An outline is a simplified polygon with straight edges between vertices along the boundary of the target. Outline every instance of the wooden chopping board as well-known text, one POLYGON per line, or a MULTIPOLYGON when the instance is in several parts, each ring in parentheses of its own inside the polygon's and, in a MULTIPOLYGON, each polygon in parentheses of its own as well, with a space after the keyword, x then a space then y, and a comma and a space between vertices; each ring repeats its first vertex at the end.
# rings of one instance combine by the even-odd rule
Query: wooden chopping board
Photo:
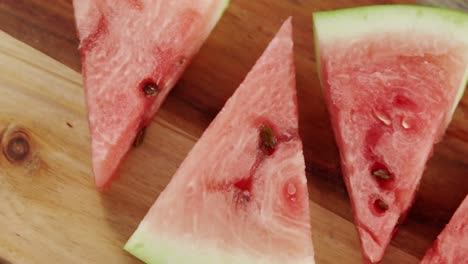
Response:
MULTIPOLYGON (((287 16, 294 15, 297 82, 299 98, 301 135, 303 139, 309 185, 312 226, 317 263, 362 263, 358 241, 344 184, 341 177, 338 155, 316 74, 310 13, 316 11, 376 3, 403 3, 408 1, 332 1, 233 0, 230 7, 149 128, 143 145, 133 151, 121 169, 120 177, 107 192, 100 193, 95 190, 91 173, 89 138, 81 78, 78 72, 80 66, 70 0, 3 0, 0 5, 0 148, 0 263, 140 263, 136 259, 127 254, 122 247, 202 132, 240 83, 287 16), (16 147, 16 151, 9 151, 8 145, 16 147)), ((408 218, 388 249, 383 263, 417 263, 468 191, 468 93, 463 98, 443 141, 437 145, 424 176, 415 204, 408 218)))

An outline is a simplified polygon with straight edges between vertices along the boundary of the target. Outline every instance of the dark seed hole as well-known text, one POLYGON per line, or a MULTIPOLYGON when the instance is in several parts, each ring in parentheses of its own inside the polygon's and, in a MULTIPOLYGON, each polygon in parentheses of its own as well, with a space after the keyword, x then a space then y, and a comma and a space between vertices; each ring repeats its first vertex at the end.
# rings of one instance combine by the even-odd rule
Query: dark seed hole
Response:
POLYGON ((393 189, 395 186, 395 177, 393 173, 389 170, 385 164, 379 162, 375 162, 375 163, 370 169, 370 174, 377 182, 380 188, 385 189, 393 189))
POLYGON ((277 144, 277 139, 271 127, 267 125, 263 125, 260 129, 260 146, 264 153, 270 155, 272 154, 277 144))
POLYGON ((146 82, 143 86, 143 91, 147 97, 152 97, 158 95, 161 91, 162 90, 156 83, 149 81, 151 82, 146 82))
POLYGON ((383 213, 389 209, 389 208, 388 204, 381 199, 376 199, 374 202, 374 206, 375 210, 379 213, 383 213))

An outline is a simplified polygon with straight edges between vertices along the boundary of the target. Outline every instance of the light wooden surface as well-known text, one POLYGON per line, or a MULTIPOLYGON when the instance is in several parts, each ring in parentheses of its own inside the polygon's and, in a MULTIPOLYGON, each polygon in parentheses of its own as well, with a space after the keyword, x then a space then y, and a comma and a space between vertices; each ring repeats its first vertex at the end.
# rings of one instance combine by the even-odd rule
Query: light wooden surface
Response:
MULTIPOLYGON (((0 255, 13 263, 109 263, 129 263, 136 262, 123 251, 121 247, 156 196, 166 184, 185 154, 195 142, 196 138, 171 123, 171 115, 165 109, 150 128, 145 145, 134 152, 124 168, 126 177, 109 192, 101 194, 96 191, 90 178, 89 141, 80 75, 68 68, 1 32, 0 37, 0 78, 2 121, 1 126, 3 133, 2 148, 8 147, 12 134, 22 133, 31 148, 25 159, 16 159, 10 155, 1 155, 0 202, 0 255)), ((319 263, 334 263, 338 260, 354 260, 349 263, 359 263, 359 251, 352 223, 312 202, 314 236, 319 263)), ((393 246, 388 254, 401 263, 414 263, 415 258, 393 246)))
MULTIPOLYGON (((2 151, 0 155, 0 262, 23 263, 139 263, 121 248, 196 140, 245 76, 285 18, 294 15, 297 82, 299 97, 301 135, 303 139, 309 185, 313 234, 318 263, 361 263, 359 247, 346 192, 341 176, 338 156, 316 74, 310 13, 314 11, 341 8, 376 3, 404 3, 408 1, 335 1, 233 0, 227 12, 164 105, 148 131, 144 144, 133 151, 123 166, 120 177, 106 193, 95 192, 91 176, 88 132, 80 76, 77 72, 80 66, 70 0, 2 0, 0 4, 0 29, 16 37, 21 43, 1 32, 0 40, 0 136, 2 151), (29 142, 29 152, 21 162, 24 141, 22 137, 29 142), (64 64, 58 63, 21 42, 27 43, 64 64), (16 143, 15 151, 8 152, 8 142, 16 143)), ((468 95, 464 95, 444 140, 437 146, 425 174, 413 209, 389 248, 383 263, 417 263, 468 191, 468 95)))

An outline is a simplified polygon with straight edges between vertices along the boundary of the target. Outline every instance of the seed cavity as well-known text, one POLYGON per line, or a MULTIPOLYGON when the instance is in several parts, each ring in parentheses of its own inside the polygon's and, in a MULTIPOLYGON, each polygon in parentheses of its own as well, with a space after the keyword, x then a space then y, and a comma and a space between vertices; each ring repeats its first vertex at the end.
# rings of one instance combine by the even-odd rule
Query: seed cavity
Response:
POLYGON ((146 132, 146 127, 143 127, 137 134, 134 141, 133 145, 134 147, 138 147, 143 143, 146 132))
POLYGON ((376 199, 374 203, 374 207, 376 208, 378 212, 382 213, 388 210, 389 208, 388 204, 381 199, 376 199))
POLYGON ((148 98, 153 97, 157 95, 161 92, 162 89, 155 83, 150 81, 151 82, 147 82, 143 85, 143 89, 142 87, 144 93, 148 98))
POLYGON ((391 174, 388 170, 384 169, 377 169, 372 172, 372 175, 378 179, 383 180, 388 180, 392 179, 392 175, 391 174))
POLYGON ((264 153, 270 155, 272 154, 277 144, 277 139, 271 127, 267 125, 263 125, 260 129, 260 146, 264 153))

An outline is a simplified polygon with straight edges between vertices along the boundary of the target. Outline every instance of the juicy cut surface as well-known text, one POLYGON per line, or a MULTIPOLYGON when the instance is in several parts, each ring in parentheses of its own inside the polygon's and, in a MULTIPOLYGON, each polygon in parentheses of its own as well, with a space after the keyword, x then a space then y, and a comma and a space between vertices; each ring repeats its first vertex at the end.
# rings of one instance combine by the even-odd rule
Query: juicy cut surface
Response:
POLYGON ((210 0, 195 1, 187 0, 168 1, 156 0, 128 0, 124 1, 106 0, 75 0, 74 4, 82 61, 90 128, 92 139, 93 166, 96 184, 99 188, 104 187, 115 173, 121 161, 131 146, 140 130, 147 126, 165 98, 193 56, 200 47, 219 18, 226 5, 226 1, 210 0))
POLYGON ((399 33, 393 32, 381 32, 357 37, 351 40, 336 41, 322 44, 320 50, 323 84, 326 90, 325 94, 342 160, 344 174, 354 211, 356 223, 366 258, 372 261, 381 259, 384 251, 399 223, 403 220, 412 201, 427 161, 432 153, 433 143, 440 140, 456 105, 468 60, 468 50, 464 44, 448 39, 439 38, 433 35, 407 31, 399 33))
MULTIPOLYGON (((311 238, 308 199, 302 144, 298 134, 298 120, 293 59, 292 23, 288 20, 243 82, 202 136, 182 164, 167 187, 159 197, 127 245, 127 249, 146 261, 150 258, 147 253, 157 249, 150 246, 171 243, 179 245, 189 244, 194 253, 193 258, 204 263, 314 263, 311 238), (216 253, 221 256, 214 261, 216 253), (196 252, 211 252, 204 255, 196 252), (144 239, 145 233, 152 234, 144 239)), ((157 255, 160 261, 175 261, 179 263, 192 263, 190 259, 180 260, 174 255, 165 256, 157 255)), ((174 252, 186 250, 183 246, 175 249, 169 246, 174 252)))

